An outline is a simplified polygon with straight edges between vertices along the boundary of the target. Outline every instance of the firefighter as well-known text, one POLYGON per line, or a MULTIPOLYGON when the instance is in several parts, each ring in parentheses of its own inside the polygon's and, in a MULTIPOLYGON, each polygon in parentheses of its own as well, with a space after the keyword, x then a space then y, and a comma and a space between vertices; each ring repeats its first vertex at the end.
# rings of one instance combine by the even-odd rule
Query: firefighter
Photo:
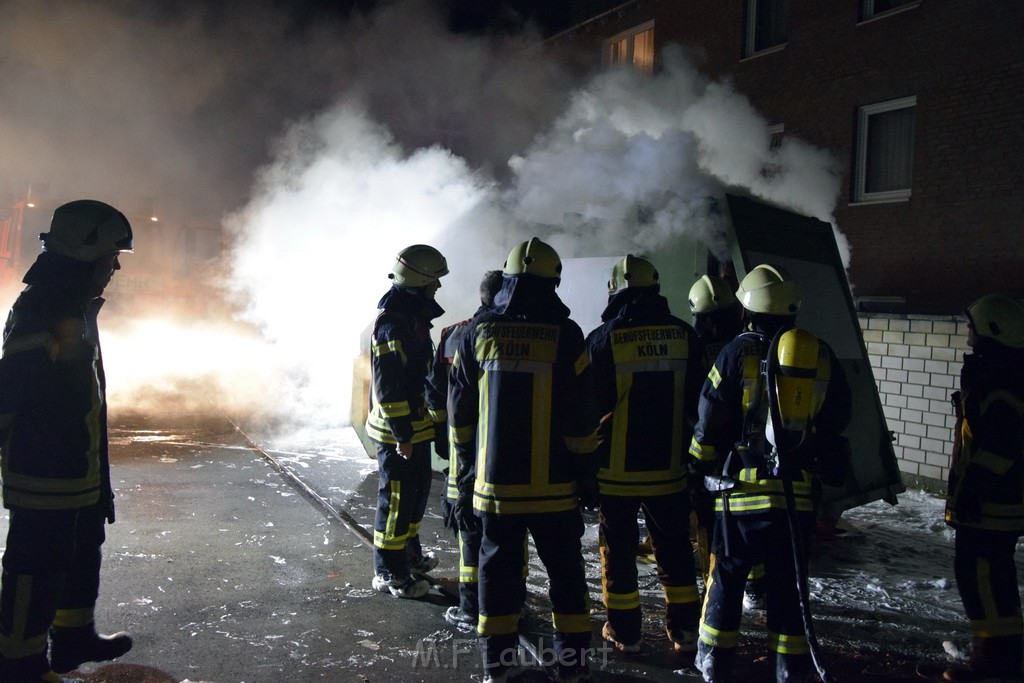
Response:
POLYGON ((629 254, 614 265, 608 285, 609 299, 600 325, 587 338, 596 391, 599 414, 610 416, 602 421, 602 443, 599 449, 599 512, 603 592, 608 618, 601 631, 604 638, 618 650, 629 653, 640 650, 642 624, 636 558, 639 511, 643 511, 665 597, 665 631, 676 652, 694 652, 697 643, 698 593, 688 526, 690 504, 686 486, 686 458, 704 373, 703 352, 693 327, 671 314, 666 298, 659 293, 658 272, 649 261, 629 254))
MULTIPOLYGON (((444 328, 441 333, 428 383, 430 391, 429 403, 437 434, 436 443, 439 457, 448 462, 446 486, 441 498, 442 516, 445 527, 454 531, 458 539, 460 552, 459 579, 459 605, 448 607, 444 616, 446 621, 456 626, 475 630, 478 620, 478 560, 480 544, 480 529, 460 531, 452 513, 458 497, 457 478, 457 459, 448 447, 447 430, 447 414, 448 376, 457 348, 472 317, 444 328)), ((474 316, 479 315, 493 305, 494 299, 502 284, 502 270, 493 270, 486 272, 480 284, 480 306, 474 316)))
POLYGON ((104 300, 101 295, 119 266, 119 254, 133 251, 132 227, 121 212, 97 200, 77 200, 56 208, 48 233, 41 234, 43 249, 22 280, 28 285, 16 299, 6 322, 0 371, 0 420, 5 432, 2 449, 3 501, 10 514, 0 593, 0 680, 9 683, 37 683, 63 680, 55 672, 70 672, 84 662, 110 660, 129 652, 133 642, 127 634, 99 635, 94 624, 106 523, 115 521, 109 466, 104 372, 96 319, 104 300), (52 649, 47 659, 47 635, 52 649))
POLYGON ((704 348, 704 359, 706 366, 710 369, 722 348, 742 331, 742 308, 726 281, 719 277, 708 275, 704 275, 691 286, 688 295, 688 302, 693 319, 693 325, 704 348))
POLYGON ((699 415, 690 449, 696 471, 713 476, 706 480, 721 492, 715 503, 715 525, 710 563, 711 571, 703 606, 696 663, 706 681, 729 681, 739 635, 744 585, 752 566, 762 562, 771 588, 766 595, 770 658, 777 681, 806 680, 811 670, 810 646, 803 622, 797 578, 806 578, 806 552, 797 569, 793 549, 805 547, 814 519, 812 474, 845 466, 845 461, 830 459, 850 418, 850 391, 844 374, 829 346, 809 333, 792 327, 800 304, 796 283, 783 270, 765 264, 754 267, 740 284, 737 295, 749 318, 748 329, 723 348, 702 388, 699 415), (769 382, 764 372, 770 349, 780 357, 802 360, 791 374, 802 380, 801 393, 777 399, 784 424, 771 426, 769 382), (801 418, 801 444, 795 449, 776 450, 784 425, 801 418))
POLYGON ((1018 538, 1024 534, 1024 306, 1018 300, 992 293, 977 300, 967 308, 968 344, 974 352, 964 356, 960 388, 952 397, 957 418, 945 513, 945 522, 956 530, 954 565, 957 584, 974 639, 968 668, 954 667, 943 673, 946 681, 1021 680, 1022 652, 1022 615, 1014 555, 1018 538))
POLYGON ((517 662, 516 647, 521 606, 525 592, 523 575, 524 549, 528 532, 548 573, 553 625, 553 644, 561 680, 576 681, 590 675, 585 655, 590 641, 590 606, 581 546, 584 523, 579 505, 596 506, 596 475, 597 419, 589 361, 582 332, 554 290, 560 282, 561 262, 555 249, 535 237, 514 247, 505 263, 503 282, 492 309, 479 315, 468 325, 452 365, 449 407, 450 433, 458 460, 456 516, 461 530, 481 529, 478 630, 487 681, 504 681, 517 662))
MULTIPOLYGON (((692 285, 688 295, 688 301, 696 330, 705 350, 706 370, 710 370, 722 348, 742 331, 742 315, 744 310, 726 281, 716 276, 704 275, 692 285)), ((696 541, 701 573, 706 585, 709 575, 710 534, 714 519, 713 504, 714 500, 702 486, 691 487, 694 512, 691 528, 696 541)), ((743 606, 755 609, 764 609, 766 584, 763 565, 759 564, 752 567, 745 590, 743 606)))
POLYGON ((431 445, 435 437, 435 429, 426 404, 426 379, 433 357, 431 321, 445 313, 435 300, 436 291, 441 287, 440 278, 448 273, 446 260, 438 250, 428 245, 414 245, 400 251, 389 275, 393 284, 377 305, 380 310, 373 326, 371 342, 372 392, 366 426, 367 434, 377 445, 379 484, 374 530, 374 589, 401 598, 420 598, 429 591, 429 583, 421 576, 437 566, 438 560, 432 553, 423 554, 418 533, 428 500, 431 476, 431 445))

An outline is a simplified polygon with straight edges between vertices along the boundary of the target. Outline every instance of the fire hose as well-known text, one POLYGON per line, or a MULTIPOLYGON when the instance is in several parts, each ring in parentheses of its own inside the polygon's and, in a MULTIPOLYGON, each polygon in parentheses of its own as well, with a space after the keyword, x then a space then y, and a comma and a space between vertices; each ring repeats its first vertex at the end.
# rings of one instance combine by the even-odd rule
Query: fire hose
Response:
MULTIPOLYGON (((835 683, 835 679, 826 671, 821 655, 820 649, 813 626, 806 568, 806 552, 798 518, 791 474, 783 461, 785 455, 793 453, 791 448, 783 447, 782 443, 786 438, 779 403, 778 388, 776 380, 779 371, 778 348, 780 338, 787 328, 783 328, 774 337, 769 349, 766 367, 766 382, 769 406, 779 460, 782 465, 780 470, 786 505, 787 517, 792 543, 792 551, 802 620, 812 660, 816 670, 823 683, 835 683)), ((801 434, 801 443, 805 434, 801 434)))

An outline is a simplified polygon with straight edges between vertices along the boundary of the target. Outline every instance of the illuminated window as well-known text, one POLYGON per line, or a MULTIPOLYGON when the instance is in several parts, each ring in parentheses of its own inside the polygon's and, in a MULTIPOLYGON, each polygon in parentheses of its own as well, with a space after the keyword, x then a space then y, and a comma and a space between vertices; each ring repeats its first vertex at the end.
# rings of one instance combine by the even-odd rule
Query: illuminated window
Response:
POLYGON ((863 21, 918 6, 920 0, 862 0, 861 12, 863 21))
POLYGON ((746 35, 744 56, 751 56, 755 54, 783 47, 787 41, 789 8, 789 0, 747 0, 746 35))
POLYGON ((911 192, 914 127, 916 96, 912 96, 859 108, 856 171, 854 194, 854 201, 899 201, 909 199, 911 192))
POLYGON ((653 72, 654 58, 654 21, 648 22, 616 36, 606 41, 605 55, 609 64, 630 63, 641 72, 649 74, 653 72))

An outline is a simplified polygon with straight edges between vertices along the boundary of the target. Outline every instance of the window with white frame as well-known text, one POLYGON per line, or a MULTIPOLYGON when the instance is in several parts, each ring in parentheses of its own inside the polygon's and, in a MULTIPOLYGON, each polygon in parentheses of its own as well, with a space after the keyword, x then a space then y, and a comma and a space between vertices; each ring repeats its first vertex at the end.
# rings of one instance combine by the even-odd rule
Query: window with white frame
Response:
POLYGON ((862 21, 866 21, 873 18, 919 5, 919 0, 862 0, 861 13, 862 21))
POLYGON ((654 22, 650 21, 613 37, 605 42, 605 53, 608 64, 629 63, 641 72, 649 74, 653 72, 654 58, 654 22))
POLYGON ((907 200, 911 194, 912 168, 916 95, 862 107, 858 111, 856 174, 854 181, 854 200, 859 202, 907 200))
POLYGON ((744 55, 748 57, 761 52, 781 48, 787 41, 789 10, 789 0, 747 0, 746 29, 744 55))

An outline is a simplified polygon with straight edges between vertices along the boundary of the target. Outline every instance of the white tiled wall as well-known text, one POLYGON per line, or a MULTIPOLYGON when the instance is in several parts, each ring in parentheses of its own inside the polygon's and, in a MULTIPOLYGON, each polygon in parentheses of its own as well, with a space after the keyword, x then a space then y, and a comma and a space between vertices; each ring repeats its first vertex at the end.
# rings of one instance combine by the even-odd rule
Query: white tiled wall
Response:
POLYGON ((894 448, 901 471, 912 477, 922 477, 927 484, 941 485, 947 479, 954 419, 949 395, 959 386, 959 376, 964 353, 970 351, 966 344, 967 324, 963 317, 872 314, 861 313, 859 319, 888 427, 896 436, 894 448))

